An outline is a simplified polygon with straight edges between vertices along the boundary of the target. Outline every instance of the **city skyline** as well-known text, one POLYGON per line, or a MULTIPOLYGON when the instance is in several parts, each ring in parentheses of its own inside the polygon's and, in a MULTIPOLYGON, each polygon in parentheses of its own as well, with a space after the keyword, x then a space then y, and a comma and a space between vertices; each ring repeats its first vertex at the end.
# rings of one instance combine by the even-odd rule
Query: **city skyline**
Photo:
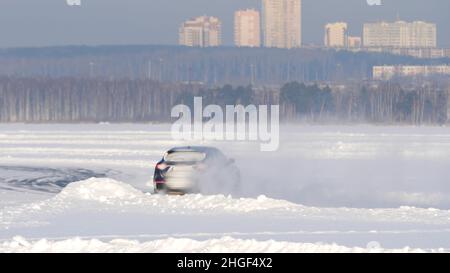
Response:
MULTIPOLYGON (((220 18, 223 24, 223 45, 229 46, 234 44, 233 15, 236 10, 248 8, 260 8, 261 0, 248 0, 234 1, 216 0, 212 1, 200 0, 190 0, 188 5, 186 1, 172 0, 154 0, 151 4, 135 0, 125 2, 117 0, 102 0, 84 1, 81 7, 70 7, 63 1, 44 0, 31 2, 26 0, 4 0, 0 5, 0 32, 2 36, 0 47, 63 45, 137 44, 177 44, 178 38, 176 34, 181 23, 187 19, 196 16, 206 14, 220 18), (173 12, 173 5, 177 6, 176 12, 173 12)), ((402 20, 409 21, 421 20, 436 23, 439 30, 438 45, 442 47, 450 46, 450 31, 450 20, 445 12, 450 9, 450 2, 438 0, 427 1, 426 5, 420 0, 395 0, 383 2, 383 6, 368 6, 365 0, 303 0, 303 44, 323 45, 323 26, 329 22, 346 21, 349 25, 349 32, 356 36, 362 36, 362 25, 367 22, 392 21, 399 15, 402 20)))
MULTIPOLYGON (((421 52, 390 52, 395 54, 410 55, 421 57, 442 57, 447 55, 443 48, 440 52, 427 51, 421 51, 426 49, 437 50, 437 29, 436 24, 420 21, 406 22, 399 19, 392 22, 382 21, 374 23, 363 23, 363 36, 350 36, 349 27, 346 22, 327 23, 324 27, 325 33, 323 47, 328 48, 338 48, 374 50, 393 49, 419 49, 421 52)), ((255 9, 244 9, 236 10, 234 14, 234 46, 239 47, 293 48, 302 47, 301 28, 301 0, 278 0, 274 1, 264 0, 261 12, 255 9)), ((203 15, 185 21, 179 29, 179 45, 194 47, 216 47, 222 45, 222 24, 219 18, 203 15)))
POLYGON ((302 0, 263 0, 261 9, 262 15, 263 43, 264 47, 275 48, 297 48, 302 46, 302 24, 301 20, 302 16, 302 0))
POLYGON ((235 46, 240 47, 261 47, 261 19, 260 12, 255 9, 246 9, 244 10, 239 10, 235 12, 234 23, 234 38, 235 46))
POLYGON ((179 45, 189 46, 194 47, 214 47, 221 46, 222 42, 222 24, 219 18, 210 16, 200 16, 188 20, 182 24, 179 30, 179 45))
MULTIPOLYGON (((381 49, 399 49, 440 50, 437 47, 437 37, 438 33, 436 24, 422 21, 415 21, 409 22, 397 20, 391 22, 385 21, 381 21, 374 23, 363 23, 363 36, 352 36, 349 30, 349 25, 345 22, 339 22, 327 23, 324 28, 324 47, 329 48, 351 48, 356 49, 360 48, 368 50, 381 49)), ((429 55, 444 56, 445 52, 439 53, 432 53, 430 51, 429 55)), ((404 52, 399 54, 412 55, 417 55, 413 53, 404 52)))
POLYGON ((345 22, 338 22, 334 23, 329 23, 325 25, 325 29, 324 46, 327 47, 347 47, 348 45, 348 24, 345 22))
POLYGON ((432 23, 420 21, 409 22, 401 21, 396 21, 394 22, 365 23, 363 27, 363 43, 365 47, 384 47, 407 48, 433 48, 437 47, 437 32, 436 25, 432 23))

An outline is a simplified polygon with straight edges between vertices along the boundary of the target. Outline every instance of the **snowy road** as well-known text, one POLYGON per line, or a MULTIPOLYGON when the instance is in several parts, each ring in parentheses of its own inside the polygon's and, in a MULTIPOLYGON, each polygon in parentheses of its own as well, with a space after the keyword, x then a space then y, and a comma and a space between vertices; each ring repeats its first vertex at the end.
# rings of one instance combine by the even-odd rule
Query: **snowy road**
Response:
POLYGON ((17 251, 244 251, 330 252, 393 251, 450 251, 450 186, 448 182, 450 157, 450 128, 340 127, 313 127, 283 128, 280 151, 275 153, 260 153, 258 144, 236 143, 203 143, 220 147, 230 156, 235 158, 242 171, 244 184, 238 196, 163 196, 151 195, 150 182, 154 164, 168 148, 183 144, 172 141, 166 125, 0 125, 0 252, 17 251))

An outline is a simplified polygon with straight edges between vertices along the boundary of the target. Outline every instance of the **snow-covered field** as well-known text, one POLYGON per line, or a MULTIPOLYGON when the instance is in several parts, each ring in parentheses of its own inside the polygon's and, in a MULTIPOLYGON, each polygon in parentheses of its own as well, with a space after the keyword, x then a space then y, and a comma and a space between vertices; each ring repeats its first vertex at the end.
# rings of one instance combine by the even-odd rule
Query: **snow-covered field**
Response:
POLYGON ((115 125, 103 124, 81 125, 0 125, 0 252, 178 252, 395 252, 450 252, 450 128, 426 127, 320 126, 282 126, 280 151, 274 153, 260 152, 258 143, 202 143, 216 146, 235 159, 242 172, 243 184, 240 192, 233 196, 215 195, 160 196, 152 194, 151 181, 154 165, 168 148, 187 144, 174 141, 170 138, 169 125, 115 125))

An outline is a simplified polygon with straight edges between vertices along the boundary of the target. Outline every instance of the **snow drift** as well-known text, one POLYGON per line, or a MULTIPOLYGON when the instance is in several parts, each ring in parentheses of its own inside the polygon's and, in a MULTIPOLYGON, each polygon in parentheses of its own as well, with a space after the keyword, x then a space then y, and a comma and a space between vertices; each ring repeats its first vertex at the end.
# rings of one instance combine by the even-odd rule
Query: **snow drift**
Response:
POLYGON ((0 240, 3 241, 0 252, 58 252, 62 251, 79 252, 175 252, 229 251, 250 252, 353 252, 375 251, 366 245, 374 240, 382 245, 377 251, 442 251, 438 248, 449 245, 450 219, 450 211, 409 207, 386 209, 315 208, 260 196, 256 198, 236 198, 221 195, 207 196, 199 195, 169 196, 144 193, 125 183, 108 178, 93 178, 70 184, 51 199, 0 209, 0 240))
MULTIPOLYGON (((11 241, 0 243, 0 252, 41 253, 134 253, 142 252, 143 253, 170 253, 174 252, 191 253, 297 253, 365 253, 363 252, 376 253, 388 252, 397 253, 421 253, 426 251, 419 249, 413 249, 409 248, 397 249, 384 249, 380 247, 361 248, 355 247, 346 247, 333 244, 292 243, 288 242, 245 240, 236 239, 229 237, 200 241, 185 238, 181 239, 171 238, 140 243, 139 241, 133 240, 116 239, 108 242, 104 242, 96 239, 86 240, 79 238, 74 238, 57 241, 51 241, 44 239, 37 241, 29 241, 22 237, 15 237, 11 241)), ((433 252, 441 252, 444 250, 436 250, 433 252)))
POLYGON ((212 213, 217 214, 224 213, 243 214, 263 212, 268 212, 273 215, 294 216, 309 216, 317 218, 327 218, 332 216, 334 219, 343 217, 351 219, 368 219, 381 221, 394 218, 396 221, 419 222, 426 220, 430 223, 450 223, 450 210, 426 209, 405 206, 395 209, 367 209, 345 208, 323 208, 309 207, 282 200, 271 199, 263 195, 256 198, 235 198, 231 196, 217 195, 206 196, 198 194, 180 196, 158 195, 144 193, 128 184, 108 178, 91 178, 83 181, 71 183, 58 194, 47 200, 10 208, 3 210, 0 216, 17 214, 12 211, 40 211, 44 212, 79 209, 86 209, 90 211, 101 211, 123 209, 137 210, 144 209, 147 214, 175 213, 206 214, 212 213))
POLYGON ((109 178, 92 178, 87 180, 73 183, 70 184, 48 202, 72 204, 84 201, 87 202, 95 202, 113 205, 146 205, 147 209, 165 210, 167 208, 184 210, 183 209, 210 211, 249 212, 262 210, 279 209, 288 210, 288 209, 300 206, 283 200, 276 200, 268 198, 262 195, 255 199, 247 198, 234 199, 230 196, 219 195, 205 196, 200 194, 180 196, 156 195, 141 192, 130 185, 126 183, 117 181, 109 178))

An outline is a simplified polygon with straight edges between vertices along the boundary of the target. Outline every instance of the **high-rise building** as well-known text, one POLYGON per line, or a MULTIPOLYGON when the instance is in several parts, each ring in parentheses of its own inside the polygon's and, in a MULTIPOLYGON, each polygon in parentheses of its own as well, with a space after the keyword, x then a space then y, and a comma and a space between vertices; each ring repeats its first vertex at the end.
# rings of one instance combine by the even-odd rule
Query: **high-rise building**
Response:
POLYGON ((246 10, 239 10, 235 12, 234 25, 234 35, 235 45, 239 47, 259 47, 261 44, 260 40, 261 35, 260 30, 260 15, 258 11, 253 9, 248 9, 246 10))
POLYGON ((301 0, 263 0, 262 14, 263 20, 262 24, 263 28, 263 41, 265 47, 287 48, 293 48, 300 47, 302 43, 301 14, 301 0))
POLYGON ((179 30, 179 44, 181 45, 195 47, 211 47, 220 46, 222 41, 221 34, 221 22, 217 17, 200 16, 187 21, 182 24, 179 30))
POLYGON ((398 21, 390 23, 386 22, 372 23, 364 23, 363 38, 364 47, 382 47, 405 48, 432 48, 437 46, 437 30, 435 24, 419 21, 411 22, 398 21))
POLYGON ((345 48, 348 44, 348 28, 347 23, 341 22, 337 22, 335 23, 330 23, 325 26, 325 32, 324 45, 327 47, 345 48))

